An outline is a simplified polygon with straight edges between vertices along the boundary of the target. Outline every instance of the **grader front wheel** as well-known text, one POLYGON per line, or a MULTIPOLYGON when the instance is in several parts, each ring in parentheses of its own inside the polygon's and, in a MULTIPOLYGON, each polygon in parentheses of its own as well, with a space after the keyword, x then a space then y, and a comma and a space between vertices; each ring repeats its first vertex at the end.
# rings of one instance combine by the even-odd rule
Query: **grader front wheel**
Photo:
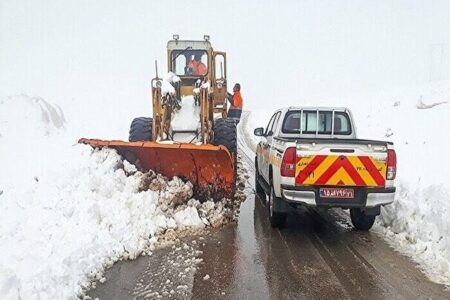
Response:
POLYGON ((215 121, 214 130, 214 145, 223 145, 230 151, 232 155, 237 155, 237 133, 236 122, 232 119, 223 118, 215 121))
POLYGON ((133 120, 130 126, 129 135, 129 140, 130 142, 141 141, 151 141, 152 137, 152 118, 144 117, 140 117, 133 119, 133 120))

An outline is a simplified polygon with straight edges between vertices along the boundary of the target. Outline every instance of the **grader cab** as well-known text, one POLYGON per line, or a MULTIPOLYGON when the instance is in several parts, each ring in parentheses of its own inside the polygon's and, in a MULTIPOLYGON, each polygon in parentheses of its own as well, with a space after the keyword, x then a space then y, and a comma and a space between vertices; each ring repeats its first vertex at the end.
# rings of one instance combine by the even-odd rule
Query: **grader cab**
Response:
POLYGON ((153 170, 168 177, 176 176, 192 182, 196 193, 200 198, 211 197, 215 198, 232 195, 235 187, 237 151, 236 122, 227 118, 227 98, 226 53, 214 51, 207 35, 203 40, 180 40, 177 34, 167 44, 167 58, 168 74, 159 78, 156 65, 156 76, 152 81, 152 95, 153 117, 138 117, 132 121, 129 133, 129 141, 114 141, 91 139, 80 139, 79 143, 85 143, 97 148, 106 147, 114 148, 126 159, 145 170, 153 170))
POLYGON ((173 40, 169 41, 167 45, 168 70, 181 78, 181 83, 179 91, 179 96, 194 96, 198 102, 198 95, 193 91, 199 88, 203 82, 211 82, 211 97, 214 113, 221 113, 224 119, 227 115, 227 104, 226 97, 227 93, 226 66, 226 52, 214 51, 209 40, 209 36, 205 35, 203 40, 179 40, 179 35, 174 35, 173 40))

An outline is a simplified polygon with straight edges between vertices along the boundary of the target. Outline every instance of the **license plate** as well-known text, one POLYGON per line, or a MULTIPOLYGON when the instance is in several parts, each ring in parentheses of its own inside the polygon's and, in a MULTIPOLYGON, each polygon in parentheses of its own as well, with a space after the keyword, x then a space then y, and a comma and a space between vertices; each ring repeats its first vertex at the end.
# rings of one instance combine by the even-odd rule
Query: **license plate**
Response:
POLYGON ((349 199, 353 199, 354 197, 354 190, 352 189, 338 188, 321 188, 320 191, 320 197, 325 198, 332 198, 349 199))

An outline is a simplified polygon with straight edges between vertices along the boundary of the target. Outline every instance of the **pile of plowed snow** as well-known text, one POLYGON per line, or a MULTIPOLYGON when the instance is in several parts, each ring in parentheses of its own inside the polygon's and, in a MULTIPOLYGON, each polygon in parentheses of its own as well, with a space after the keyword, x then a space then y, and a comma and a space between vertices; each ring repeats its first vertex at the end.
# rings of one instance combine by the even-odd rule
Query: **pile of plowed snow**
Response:
POLYGON ((135 258, 143 251, 150 251, 158 244, 158 240, 165 236, 176 236, 178 232, 201 229, 207 226, 218 226, 233 218, 233 208, 226 199, 217 203, 210 201, 202 203, 192 198, 192 185, 175 178, 169 181, 161 176, 150 172, 144 174, 122 159, 115 151, 107 149, 99 151, 78 143, 67 135, 65 119, 61 109, 46 102, 42 99, 23 96, 6 98, 0 102, 0 156, 2 160, 2 170, 0 174, 0 262, 0 294, 3 299, 66 299, 82 295, 93 279, 100 279, 104 269, 119 259, 135 258))
MULTIPOLYGON (((394 248, 409 255, 422 266, 431 279, 450 286, 450 152, 450 80, 419 87, 399 90, 382 94, 320 101, 311 101, 307 99, 298 99, 297 106, 344 106, 350 108, 353 113, 359 137, 372 139, 389 140, 394 142, 397 153, 398 165, 396 202, 384 209, 374 230, 382 234, 394 248)), ((248 136, 252 136, 254 127, 265 126, 274 111, 258 110, 251 114, 246 124, 248 136)), ((253 148, 259 139, 253 138, 253 148)), ((290 103, 285 106, 297 104, 290 103)))

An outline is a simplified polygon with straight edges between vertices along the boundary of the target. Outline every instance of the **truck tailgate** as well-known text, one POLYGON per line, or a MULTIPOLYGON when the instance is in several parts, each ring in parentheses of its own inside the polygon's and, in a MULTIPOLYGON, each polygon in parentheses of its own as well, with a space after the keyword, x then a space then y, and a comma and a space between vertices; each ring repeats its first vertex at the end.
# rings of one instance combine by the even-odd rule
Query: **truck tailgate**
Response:
POLYGON ((302 185, 330 186, 374 187, 384 187, 386 179, 386 153, 378 153, 368 154, 331 153, 330 149, 322 149, 322 153, 314 154, 297 151, 297 160, 295 176, 295 183, 297 186, 302 185))

